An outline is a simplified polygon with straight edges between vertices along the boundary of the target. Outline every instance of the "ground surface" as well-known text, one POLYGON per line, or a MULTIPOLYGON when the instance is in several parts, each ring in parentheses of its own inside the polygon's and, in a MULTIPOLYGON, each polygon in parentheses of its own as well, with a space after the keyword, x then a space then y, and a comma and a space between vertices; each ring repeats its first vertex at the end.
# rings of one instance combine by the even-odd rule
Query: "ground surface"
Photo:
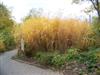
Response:
POLYGON ((39 68, 35 66, 30 65, 23 63, 21 63, 11 59, 11 57, 15 55, 17 51, 18 50, 12 50, 14 51, 7 52, 3 54, 0 55, 0 75, 62 75, 58 73, 60 72, 53 72, 52 70, 39 68))

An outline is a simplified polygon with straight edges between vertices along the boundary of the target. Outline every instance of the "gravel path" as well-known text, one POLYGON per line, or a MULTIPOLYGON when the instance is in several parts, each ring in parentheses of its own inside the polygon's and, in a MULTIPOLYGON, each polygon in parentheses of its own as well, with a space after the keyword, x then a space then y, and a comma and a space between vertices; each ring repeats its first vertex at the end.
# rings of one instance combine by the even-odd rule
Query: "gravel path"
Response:
POLYGON ((33 66, 23 63, 21 63, 11 59, 11 57, 15 55, 17 51, 18 50, 12 50, 14 51, 7 52, 3 54, 0 55, 0 75, 62 75, 58 73, 60 72, 53 72, 53 71, 49 69, 45 69, 39 68, 35 66, 33 66))

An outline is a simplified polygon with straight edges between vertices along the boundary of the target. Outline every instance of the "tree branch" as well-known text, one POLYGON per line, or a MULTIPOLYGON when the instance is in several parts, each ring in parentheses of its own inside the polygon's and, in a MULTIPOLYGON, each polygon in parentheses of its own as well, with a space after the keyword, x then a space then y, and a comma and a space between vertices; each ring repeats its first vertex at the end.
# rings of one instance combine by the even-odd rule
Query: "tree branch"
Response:
POLYGON ((99 2, 100 1, 96 0, 97 9, 99 10, 99 2))
POLYGON ((92 3, 95 9, 98 10, 96 5, 95 4, 93 0, 90 0, 92 3))

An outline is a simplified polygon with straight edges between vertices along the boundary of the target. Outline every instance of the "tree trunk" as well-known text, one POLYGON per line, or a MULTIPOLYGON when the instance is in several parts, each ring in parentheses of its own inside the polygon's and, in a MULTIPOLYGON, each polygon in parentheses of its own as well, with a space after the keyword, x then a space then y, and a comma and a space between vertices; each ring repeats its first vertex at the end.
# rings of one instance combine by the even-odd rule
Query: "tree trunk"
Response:
POLYGON ((98 19, 100 22, 100 11, 97 11, 98 15, 98 19))

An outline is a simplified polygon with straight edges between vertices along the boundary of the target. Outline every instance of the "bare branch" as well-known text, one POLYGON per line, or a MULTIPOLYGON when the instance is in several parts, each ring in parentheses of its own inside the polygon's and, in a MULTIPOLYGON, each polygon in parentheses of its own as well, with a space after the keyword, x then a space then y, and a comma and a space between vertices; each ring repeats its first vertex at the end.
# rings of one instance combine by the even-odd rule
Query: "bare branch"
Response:
POLYGON ((95 9, 98 10, 96 4, 95 6, 94 0, 90 0, 92 3, 95 9))

